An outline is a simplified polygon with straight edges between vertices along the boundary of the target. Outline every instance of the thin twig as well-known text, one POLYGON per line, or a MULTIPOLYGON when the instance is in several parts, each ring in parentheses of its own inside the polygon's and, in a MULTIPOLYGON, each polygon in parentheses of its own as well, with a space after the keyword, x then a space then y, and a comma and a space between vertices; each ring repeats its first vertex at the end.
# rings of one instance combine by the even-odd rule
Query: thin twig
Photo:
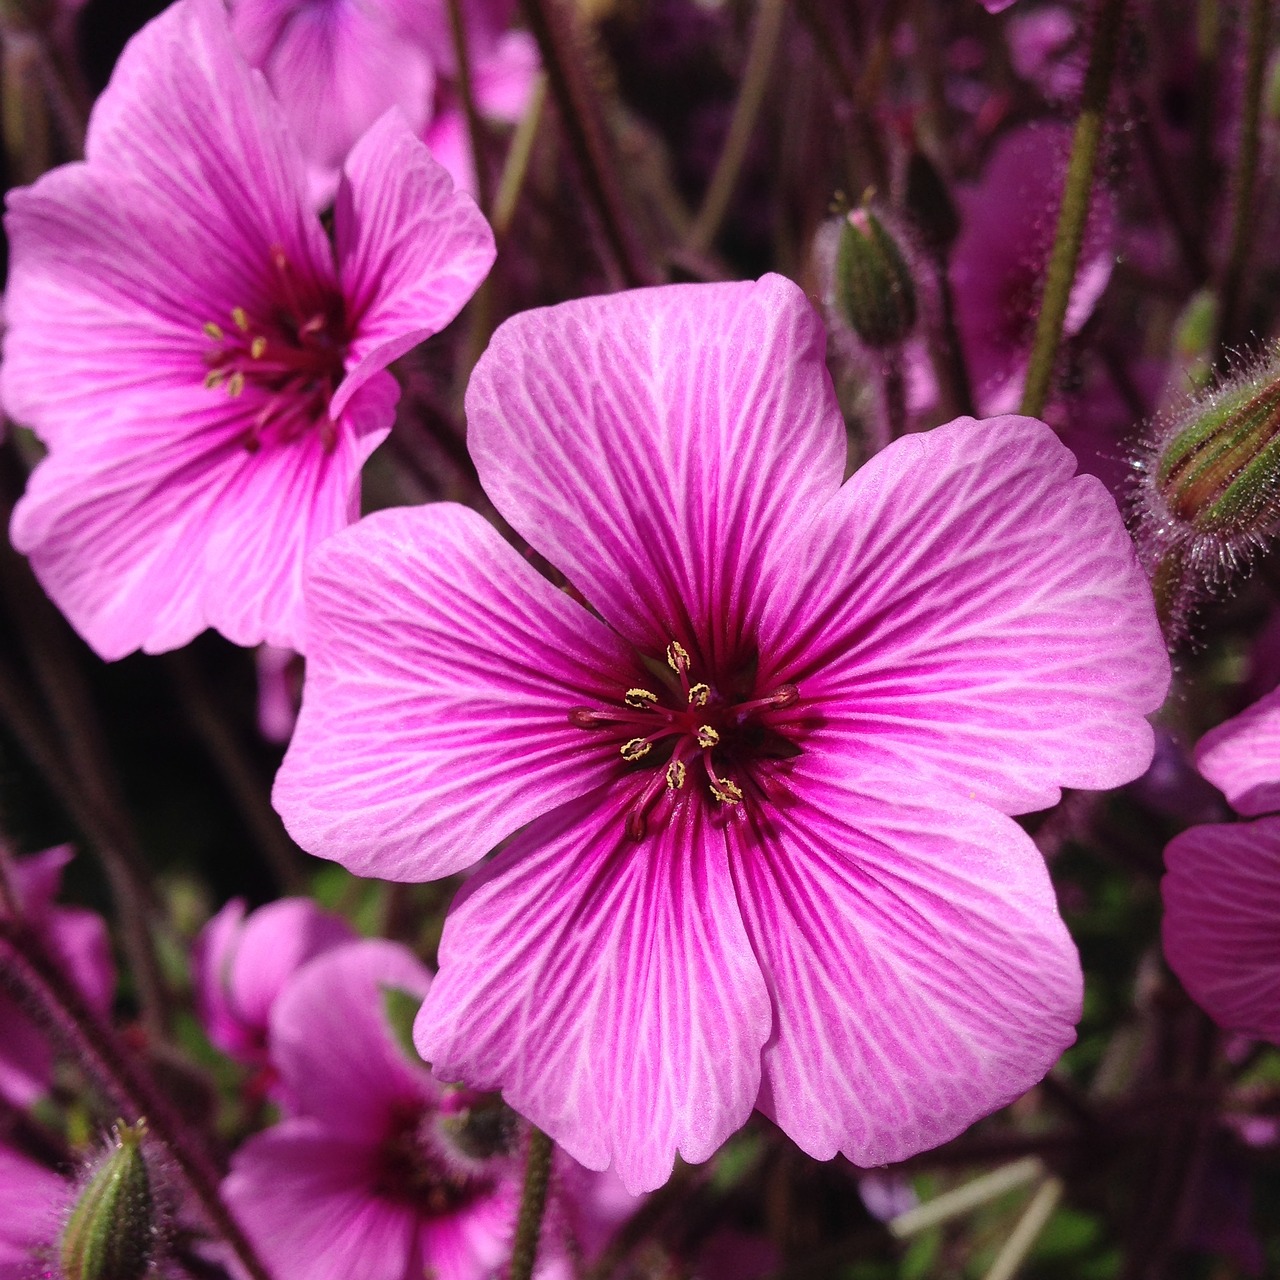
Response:
POLYGON ((1048 1177, 1041 1183, 985 1276, 985 1280, 1013 1280, 1055 1212, 1062 1198, 1065 1188, 1062 1180, 1056 1177, 1048 1177))
POLYGON ((536 1127, 530 1127, 524 1181, 516 1228, 508 1280, 531 1280, 536 1262, 539 1241, 548 1192, 553 1151, 552 1139, 536 1127))
POLYGON ((709 251, 729 206, 743 166, 768 85, 787 7, 786 0, 761 0, 744 70, 725 142, 698 212, 686 240, 686 248, 698 255, 709 251))
POLYGON ((1052 250, 1029 363, 1020 412, 1035 417, 1042 415, 1053 378, 1064 324, 1084 236, 1096 165, 1122 32, 1126 0, 1101 0, 1084 84, 1081 111, 1077 121, 1052 250))

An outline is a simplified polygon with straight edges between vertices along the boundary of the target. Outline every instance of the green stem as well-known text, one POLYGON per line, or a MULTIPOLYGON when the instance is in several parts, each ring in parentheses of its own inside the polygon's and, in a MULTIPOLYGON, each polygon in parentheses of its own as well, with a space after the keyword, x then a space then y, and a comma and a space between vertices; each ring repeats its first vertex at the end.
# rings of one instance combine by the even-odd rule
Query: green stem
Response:
POLYGON ((1126 0, 1101 0, 1083 91, 1081 111, 1077 121, 1052 250, 1029 363, 1021 410, 1022 414, 1041 416, 1050 390, 1085 229, 1098 151, 1104 126, 1123 23, 1126 0))
POLYGON ((541 1228, 547 1200, 553 1150, 552 1139, 535 1127, 530 1128, 523 1189, 517 1222, 508 1280, 531 1280, 536 1260, 541 1228))
POLYGON ((476 181, 477 202, 482 212, 488 215, 491 205, 491 184, 484 143, 484 127, 475 99, 468 39, 461 0, 448 0, 447 4, 454 54, 457 65, 457 85, 467 125, 476 181))
POLYGON ((1271 0, 1250 0, 1246 33, 1246 58, 1240 138, 1235 183, 1230 247, 1219 290, 1219 326, 1216 345, 1218 349, 1241 338, 1244 280, 1258 215, 1256 192, 1261 135, 1261 108, 1268 52, 1271 0))

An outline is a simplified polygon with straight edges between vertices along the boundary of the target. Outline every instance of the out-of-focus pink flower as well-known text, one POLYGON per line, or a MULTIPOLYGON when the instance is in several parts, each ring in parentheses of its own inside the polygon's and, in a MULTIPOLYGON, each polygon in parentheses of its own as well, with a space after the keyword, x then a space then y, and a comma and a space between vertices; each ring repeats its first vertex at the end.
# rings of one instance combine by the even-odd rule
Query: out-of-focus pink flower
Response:
POLYGON ((258 730, 268 742, 282 745, 288 741, 296 722, 302 682, 302 665, 299 655, 291 649, 262 644, 257 650, 255 655, 258 686, 258 730))
POLYGON ((1034 84, 1049 98, 1065 98, 1078 92, 1082 84, 1084 64, 1081 58, 1073 55, 1079 29, 1079 17, 1065 8, 1050 4, 1014 15, 1008 22, 1006 29, 1011 63, 1020 76, 1034 84))
MULTIPOLYGON (((996 145, 976 186, 957 188, 956 198, 962 217, 962 229, 951 258, 951 278, 955 289, 958 326, 978 405, 985 414, 1010 412, 1020 401, 1045 266, 1052 243, 1072 133, 1066 126, 1034 125, 1009 133, 996 145)), ((1114 221, 1109 194, 1100 187, 1094 197, 1064 326, 1067 336, 1079 332, 1109 282, 1114 255, 1114 221)))
POLYGON ((981 2, 988 12, 995 14, 1001 12, 1009 7, 1016 1, 1014 0, 981 0, 981 2))
POLYGON ((385 365, 451 320, 487 271, 495 252, 489 227, 394 111, 379 119, 348 156, 334 222, 334 246, 307 204, 301 158, 268 91, 237 50, 220 0, 179 0, 130 42, 89 123, 86 163, 64 166, 9 198, 10 269, 2 392, 7 411, 36 430, 49 448, 14 516, 12 536, 57 604, 102 657, 171 649, 212 625, 238 643, 301 646, 301 567, 314 544, 356 516, 360 465, 389 431, 398 389, 385 365))
MULTIPOLYGON (((250 63, 263 71, 299 140, 307 162, 313 200, 318 207, 332 198, 343 161, 362 133, 391 106, 398 106, 463 191, 475 192, 475 175, 466 125, 457 96, 457 62, 446 0, 233 0, 233 27, 250 63)), ((479 113, 489 118, 510 122, 522 115, 538 64, 535 44, 526 33, 505 31, 513 6, 506 0, 462 0, 473 91, 479 113)))
POLYGON ((304 898, 287 898, 266 905, 247 915, 243 899, 232 900, 205 925, 193 947, 192 974, 198 1013, 212 1043, 228 1055, 250 1066, 265 1067, 268 1063, 267 1041, 271 1012, 277 999, 297 970, 314 957, 354 939, 355 934, 345 921, 304 898))
MULTIPOLYGON (((80 908, 55 905, 54 900, 60 888, 62 871, 73 855, 70 847, 62 846, 29 857, 13 859, 10 865, 14 891, 25 922, 35 931, 50 954, 96 1011, 106 1013, 114 996, 115 976, 107 930, 104 921, 96 913, 80 908)), ((18 1106, 28 1106, 44 1093, 51 1079, 54 1052, 46 1037, 6 993, 0 991, 0 1096, 18 1106)))
POLYGON ((1165 850, 1167 872, 1161 884, 1165 908, 1163 935, 1166 958, 1195 1000, 1221 1025, 1246 1035, 1280 1043, 1280 794, 1280 693, 1278 689, 1203 737, 1195 750, 1199 772, 1223 792, 1234 810, 1254 821, 1196 826, 1175 837, 1165 850))
MULTIPOLYGON (((340 946, 301 969, 272 1009, 271 1051, 284 1088, 286 1119, 240 1147, 224 1186, 226 1197, 277 1280, 395 1280, 428 1274, 442 1280, 487 1280, 508 1260, 520 1194, 519 1160, 468 1155, 450 1135, 450 1095, 395 1036, 383 1012, 388 988, 422 999, 431 976, 406 948, 379 939, 340 946)), ((571 1275, 566 1256, 549 1246, 536 1273, 545 1280, 571 1275)))
POLYGON ((0 1280, 31 1280, 35 1277, 61 1273, 45 1271, 74 1196, 74 1185, 51 1170, 0 1143, 0 1280))
POLYGON ((894 442, 842 486, 847 436, 825 368, 823 326, 796 285, 774 275, 759 282, 639 290, 521 314, 499 328, 468 389, 469 443, 486 490, 503 516, 583 594, 591 611, 548 583, 478 515, 450 503, 379 513, 325 544, 309 577, 310 663, 300 722, 276 785, 276 804, 303 846, 364 872, 407 881, 449 875, 509 841, 463 888, 444 927, 440 970, 416 1025, 417 1046, 442 1076, 503 1094, 589 1168, 614 1167, 632 1191, 662 1183, 676 1154, 701 1162, 760 1105, 809 1154, 879 1165, 945 1140, 1037 1081, 1074 1034, 1081 975, 1042 861, 1026 834, 1003 814, 1052 806, 1062 785, 1105 788, 1138 775, 1152 756, 1146 713, 1160 704, 1170 673, 1149 593, 1113 500, 1039 421, 963 421, 894 442))

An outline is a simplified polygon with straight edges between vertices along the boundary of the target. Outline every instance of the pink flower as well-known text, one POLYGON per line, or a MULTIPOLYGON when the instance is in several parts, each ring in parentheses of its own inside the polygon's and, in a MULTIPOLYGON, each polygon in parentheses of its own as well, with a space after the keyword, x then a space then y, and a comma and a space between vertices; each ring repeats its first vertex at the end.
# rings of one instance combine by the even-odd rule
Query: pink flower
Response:
POLYGON ((263 906, 246 917, 244 900, 235 898, 208 922, 193 945, 192 974, 199 1015, 212 1043, 226 1054, 252 1066, 264 1067, 268 1064, 267 1039, 272 1007, 295 972, 309 960, 343 943, 353 940, 356 935, 343 920, 304 898, 287 898, 263 906))
MULTIPOLYGON (((463 190, 474 191, 474 173, 465 123, 454 89, 458 71, 446 0, 233 0, 233 29, 250 63, 263 71, 301 145, 308 166, 312 199, 320 206, 332 198, 342 164, 359 137, 391 106, 399 107, 415 132, 425 136, 432 151, 463 190)), ((537 67, 536 49, 527 33, 503 32, 513 8, 506 0, 462 0, 475 98, 480 113, 501 120, 516 120, 523 112, 537 67)))
POLYGON ((410 881, 452 874, 507 841, 462 889, 444 929, 438 975, 416 1025, 417 1046, 441 1077, 496 1090, 591 1169, 613 1164, 631 1191, 662 1183, 676 1154, 701 1162, 759 1105, 809 1154, 879 1165, 945 1140, 1037 1081, 1073 1036, 1082 979, 1041 858, 1007 813, 1054 805, 1061 786, 1105 788, 1140 774, 1153 753, 1146 713, 1161 703, 1169 672, 1149 593, 1113 502, 1043 424, 1028 419, 964 420, 895 442, 842 486, 847 436, 825 368, 822 323, 792 283, 769 275, 759 282, 640 290, 521 314, 501 327, 473 373, 467 404, 471 451, 495 506, 591 605, 555 588, 475 513, 449 504, 379 513, 325 545, 308 579, 309 669, 300 722, 276 785, 276 804, 303 846, 361 872, 410 881))
MULTIPOLYGON (((96 913, 80 908, 55 905, 63 869, 74 855, 68 846, 59 846, 33 856, 15 859, 9 864, 13 888, 25 922, 36 932, 51 955, 98 1013, 108 1012, 114 994, 115 977, 106 925, 96 913)), ((47 1090, 52 1076, 54 1050, 43 1033, 5 992, 0 991, 0 1096, 19 1107, 29 1106, 47 1090)))
POLYGON ((1163 930, 1165 956, 1194 999, 1221 1025, 1249 1036, 1280 1043, 1280 812, 1280 693, 1279 689, 1204 736, 1195 749, 1197 768, 1249 822, 1195 826, 1175 837, 1165 850, 1167 873, 1162 882, 1165 915, 1163 930))
POLYGON ((0 1280, 31 1280, 35 1277, 54 1273, 41 1270, 41 1264, 48 1261, 71 1206, 74 1190, 73 1184, 46 1167, 0 1143, 0 1280))
MULTIPOLYGON (((406 948, 381 940, 366 940, 337 947, 299 971, 272 1011, 272 1053, 288 1098, 286 1119, 241 1146, 224 1186, 227 1198, 277 1280, 395 1280, 428 1274, 440 1280, 488 1280, 509 1257, 520 1192, 518 1161, 467 1154, 451 1133, 461 1099, 445 1090, 394 1036, 382 1009, 389 988, 421 1000, 431 976, 406 948)), ((564 1260, 549 1240, 540 1277, 568 1277, 564 1260)))
POLYGON ((12 248, 2 392, 7 411, 36 430, 49 448, 13 518, 12 535, 48 591, 88 642, 106 658, 178 647, 210 625, 240 644, 300 645, 301 568, 313 545, 356 516, 360 465, 389 431, 398 390, 385 365, 450 321, 486 273, 495 252, 489 227, 394 113, 382 117, 351 151, 339 195, 333 247, 307 204, 302 160, 265 86, 234 48, 221 0, 180 0, 130 42, 90 121, 86 163, 65 166, 11 196, 7 222, 12 248))

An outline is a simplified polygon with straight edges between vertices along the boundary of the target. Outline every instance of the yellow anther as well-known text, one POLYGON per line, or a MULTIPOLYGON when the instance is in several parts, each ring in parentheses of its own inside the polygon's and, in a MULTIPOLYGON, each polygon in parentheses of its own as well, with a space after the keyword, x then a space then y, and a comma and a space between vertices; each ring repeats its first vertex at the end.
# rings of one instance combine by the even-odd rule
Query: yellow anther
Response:
POLYGON ((679 675, 687 672, 690 666, 690 657, 686 649, 677 641, 673 641, 668 645, 666 655, 668 663, 679 675))
POLYGON ((622 757, 629 762, 636 762, 645 757, 652 750, 652 744, 644 738, 633 738, 624 743, 620 749, 622 757))
POLYGON ((258 335, 253 338, 250 347, 250 354, 253 359, 260 359, 265 353, 268 345, 265 337, 258 335))
POLYGON ((242 372, 238 371, 233 372, 227 381, 227 393, 230 397, 235 398, 241 395, 245 386, 245 378, 242 372))
POLYGON ((658 700, 657 696, 648 690, 641 688, 630 688, 623 697, 627 705, 635 709, 643 709, 657 704, 658 700))
POLYGON ((722 804, 735 804, 741 802, 743 798, 743 793, 736 783, 729 779, 716 778, 711 782, 710 789, 713 797, 722 804))
POLYGON ((707 749, 715 747, 720 741, 720 734, 711 725, 701 725, 696 730, 695 737, 700 747, 707 749))
POLYGON ((244 308, 237 306, 232 309, 231 314, 233 321, 238 329, 242 332, 247 332, 249 328, 249 319, 247 313, 244 308))
POLYGON ((687 771, 686 765, 682 761, 672 760, 668 765, 666 771, 666 784, 669 790, 676 791, 682 789, 686 781, 687 771))
POLYGON ((203 324, 203 330, 207 337, 215 341, 220 341, 224 338, 224 333, 221 327, 215 323, 210 321, 203 324))
POLYGON ((700 682, 692 685, 688 692, 688 703, 693 706, 706 706, 710 695, 710 686, 700 682))
POLYGON ((219 370, 211 370, 206 376, 204 380, 204 387, 207 389, 213 389, 221 385, 226 376, 224 372, 219 370))

